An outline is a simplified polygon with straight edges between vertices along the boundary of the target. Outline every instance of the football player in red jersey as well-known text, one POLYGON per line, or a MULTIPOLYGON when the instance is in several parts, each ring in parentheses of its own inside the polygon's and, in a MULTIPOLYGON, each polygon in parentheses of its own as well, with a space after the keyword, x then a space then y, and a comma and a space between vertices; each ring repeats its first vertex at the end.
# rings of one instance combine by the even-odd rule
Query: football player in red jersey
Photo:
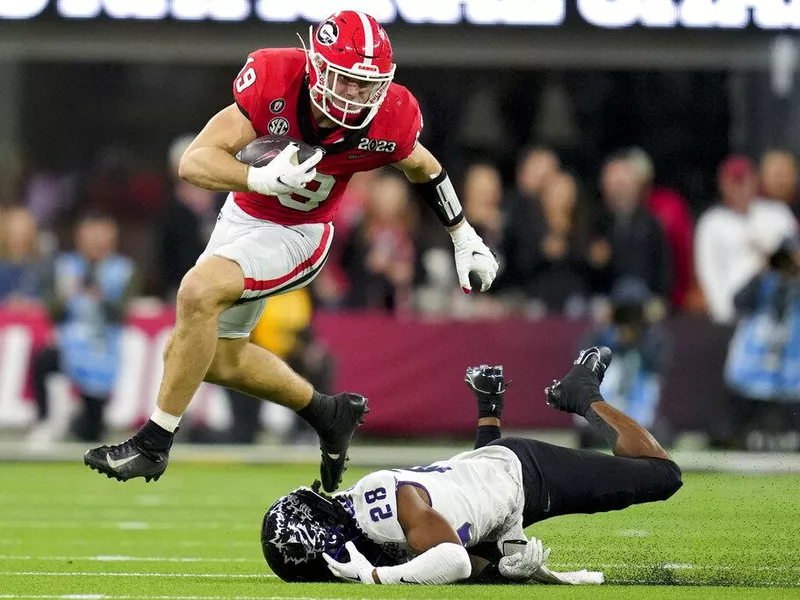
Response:
POLYGON ((354 393, 324 396, 270 352, 248 342, 268 298, 309 284, 325 263, 333 235, 332 220, 351 175, 391 164, 403 171, 452 236, 459 284, 469 293, 471 271, 480 279, 483 292, 493 283, 498 267, 495 257, 467 221, 447 173, 433 155, 418 142, 423 120, 416 100, 407 89, 393 82, 395 66, 387 33, 371 16, 355 11, 341 11, 330 16, 310 32, 309 48, 264 49, 253 52, 232 84, 235 102, 214 115, 184 154, 179 167, 180 177, 208 190, 231 191, 205 252, 184 278, 178 291, 176 325, 164 355, 164 373, 154 414, 133 438, 121 444, 88 450, 83 460, 90 467, 122 481, 137 477, 157 480, 166 468, 174 431, 202 380, 212 382, 287 406, 309 422, 319 434, 322 453, 321 478, 324 489, 332 492, 340 483, 352 434, 367 413, 366 399, 354 393), (289 145, 267 165, 253 168, 235 159, 236 153, 257 137, 271 134, 301 139, 320 150, 298 165, 296 144, 289 145))

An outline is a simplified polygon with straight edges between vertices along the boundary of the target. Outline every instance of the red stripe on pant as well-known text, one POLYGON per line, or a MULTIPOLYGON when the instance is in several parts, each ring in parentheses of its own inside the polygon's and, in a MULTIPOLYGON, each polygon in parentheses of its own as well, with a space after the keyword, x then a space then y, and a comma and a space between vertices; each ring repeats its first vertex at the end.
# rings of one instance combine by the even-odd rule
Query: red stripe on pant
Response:
POLYGON ((265 280, 259 280, 252 278, 245 278, 244 286, 245 290, 256 291, 264 291, 281 285, 295 277, 300 273, 314 265, 324 254, 327 247, 331 234, 331 224, 325 223, 320 243, 311 256, 303 261, 288 273, 278 278, 265 280))

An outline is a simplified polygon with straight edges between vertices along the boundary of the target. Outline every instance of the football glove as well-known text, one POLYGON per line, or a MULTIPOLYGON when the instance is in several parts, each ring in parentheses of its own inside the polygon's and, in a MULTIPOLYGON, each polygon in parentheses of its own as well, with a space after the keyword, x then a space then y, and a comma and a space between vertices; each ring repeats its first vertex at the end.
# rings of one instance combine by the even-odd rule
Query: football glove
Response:
POLYGON ((550 553, 550 548, 544 549, 541 541, 532 536, 525 546, 524 551, 502 557, 498 564, 498 570, 503 577, 514 580, 529 580, 539 568, 545 565, 550 553))
POLYGON ((333 575, 345 581, 366 584, 375 584, 373 577, 374 566, 356 548, 352 541, 348 541, 345 545, 350 557, 350 561, 346 563, 339 562, 324 553, 322 555, 333 575))
POLYGON ((322 158, 324 153, 320 148, 309 158, 298 165, 296 155, 299 150, 298 144, 290 143, 266 165, 261 167, 249 167, 247 175, 247 186, 251 191, 266 195, 287 194, 302 188, 316 176, 315 166, 322 158))
POLYGON ((489 289, 497 274, 499 266, 493 254, 470 224, 465 221, 461 226, 450 232, 454 245, 456 270, 460 284, 465 293, 470 293, 472 288, 469 279, 469 273, 474 272, 481 281, 481 292, 489 289))

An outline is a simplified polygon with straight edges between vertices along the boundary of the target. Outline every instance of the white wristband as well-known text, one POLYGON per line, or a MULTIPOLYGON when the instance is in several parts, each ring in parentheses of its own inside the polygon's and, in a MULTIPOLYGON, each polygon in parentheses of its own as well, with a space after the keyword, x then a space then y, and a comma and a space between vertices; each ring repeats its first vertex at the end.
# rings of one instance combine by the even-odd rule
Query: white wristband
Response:
POLYGON ((267 170, 268 165, 263 167, 257 167, 249 166, 247 173, 247 186, 250 191, 259 193, 263 195, 274 195, 270 188, 275 185, 275 180, 271 176, 271 172, 267 170))
POLYGON ((404 564, 390 567, 380 567, 376 569, 379 580, 384 584, 446 584, 467 579, 471 572, 471 564, 469 556, 465 548, 459 544, 451 543, 441 543, 404 564))
POLYGON ((471 239, 478 237, 473 227, 465 220, 457 229, 449 231, 452 240, 455 246, 457 246, 465 243, 471 239))

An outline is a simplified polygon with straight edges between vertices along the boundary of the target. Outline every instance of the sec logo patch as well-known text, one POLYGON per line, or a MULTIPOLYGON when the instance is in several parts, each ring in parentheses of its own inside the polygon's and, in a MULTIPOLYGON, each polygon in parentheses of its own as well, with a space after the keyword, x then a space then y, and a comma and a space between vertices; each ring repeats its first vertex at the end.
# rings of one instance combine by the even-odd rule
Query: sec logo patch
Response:
POLYGON ((271 120, 268 124, 268 129, 271 134, 276 135, 284 135, 288 132, 289 128, 288 120, 282 117, 278 117, 271 120))

